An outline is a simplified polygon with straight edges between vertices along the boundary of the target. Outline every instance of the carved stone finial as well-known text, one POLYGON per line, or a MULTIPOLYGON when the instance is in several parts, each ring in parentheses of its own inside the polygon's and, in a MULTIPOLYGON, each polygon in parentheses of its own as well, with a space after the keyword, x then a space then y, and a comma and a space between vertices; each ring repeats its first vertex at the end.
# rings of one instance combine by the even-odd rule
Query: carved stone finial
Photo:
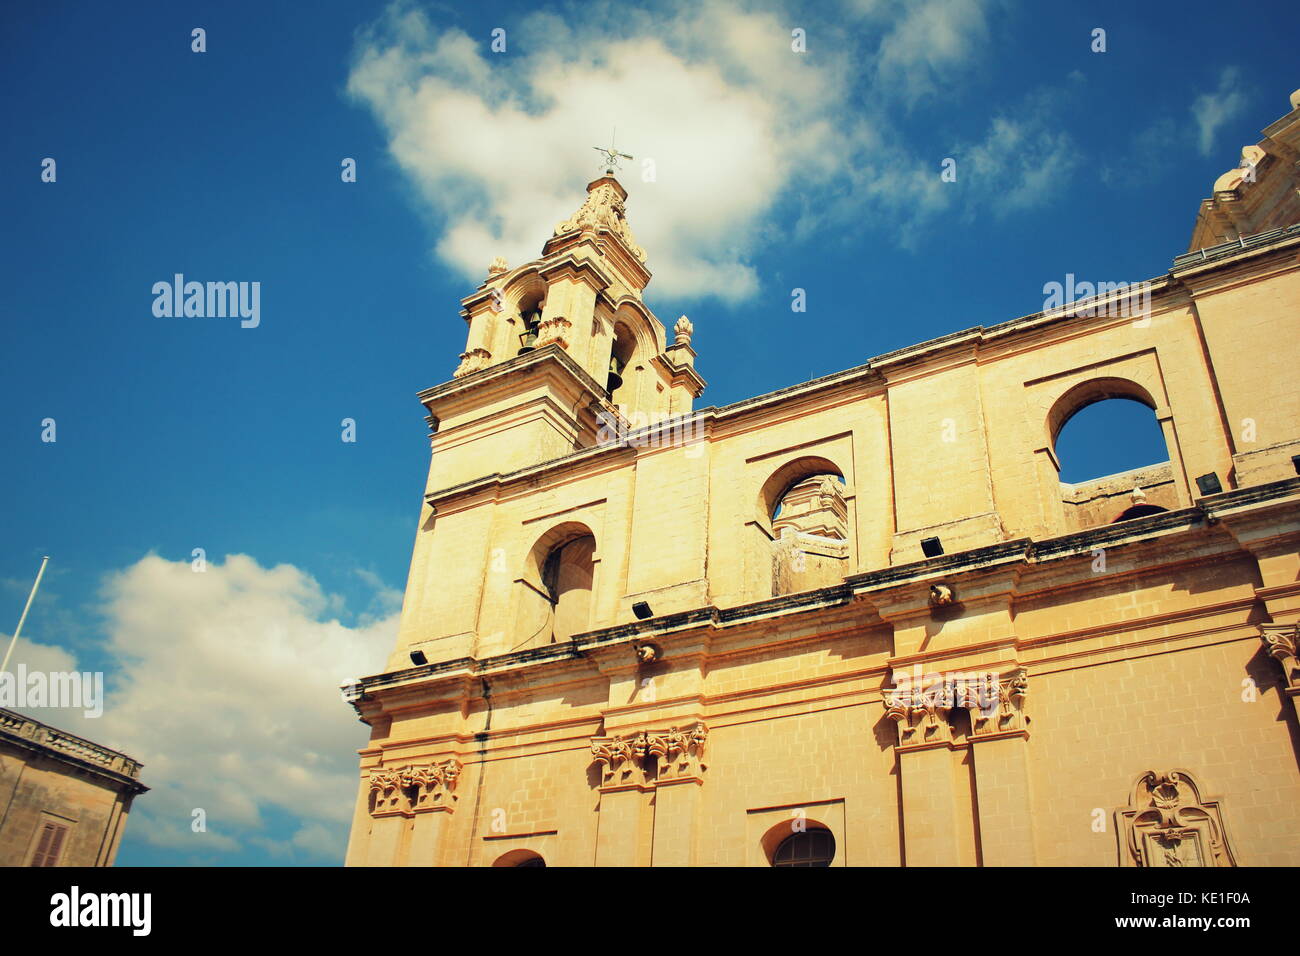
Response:
POLYGON ((1141 487, 1137 485, 1131 493, 1130 497, 1133 505, 1135 506, 1145 504, 1147 499, 1145 493, 1141 487))
POLYGON ((504 273, 508 271, 507 261, 504 257, 498 256, 492 259, 488 267, 488 276, 490 277, 504 273))
POLYGON ((587 231, 595 233, 603 230, 618 236, 633 255, 643 263, 646 258, 645 251, 635 241, 627 221, 624 200, 626 193, 617 187, 613 180, 605 178, 592 183, 587 198, 573 217, 555 226, 554 235, 558 236, 577 231, 587 231))
POLYGON ((676 322, 674 326, 675 340, 675 344, 689 346, 693 334, 693 324, 686 315, 682 315, 676 322))

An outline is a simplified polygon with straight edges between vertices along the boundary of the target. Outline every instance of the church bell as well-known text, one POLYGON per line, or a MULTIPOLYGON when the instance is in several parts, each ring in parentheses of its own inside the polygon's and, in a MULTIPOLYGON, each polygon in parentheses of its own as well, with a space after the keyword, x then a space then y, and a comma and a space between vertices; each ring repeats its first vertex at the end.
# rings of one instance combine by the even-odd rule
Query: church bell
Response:
POLYGON ((523 315, 524 325, 524 330, 519 336, 520 346, 519 355, 535 350, 538 335, 538 327, 541 313, 535 312, 529 312, 523 315))
POLYGON ((623 365, 616 356, 611 356, 606 388, 610 394, 617 390, 623 383, 621 372, 623 365))

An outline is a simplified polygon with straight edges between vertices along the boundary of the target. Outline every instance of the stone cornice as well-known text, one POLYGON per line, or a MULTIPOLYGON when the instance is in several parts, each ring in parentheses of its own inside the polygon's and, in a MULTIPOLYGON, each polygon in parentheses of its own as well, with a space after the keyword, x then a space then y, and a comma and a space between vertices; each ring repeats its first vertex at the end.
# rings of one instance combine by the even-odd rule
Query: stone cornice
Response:
POLYGON ((685 384, 693 397, 698 397, 707 386, 707 382, 698 374, 692 366, 675 363, 667 350, 652 357, 651 362, 660 368, 670 379, 673 384, 685 384))
MULTIPOLYGON (((720 630, 767 622, 779 617, 850 606, 856 599, 873 619, 873 596, 902 587, 919 589, 937 579, 948 580, 955 576, 1005 575, 1016 568, 1028 569, 1087 553, 1101 546, 1111 549, 1148 545, 1161 548, 1168 537, 1206 534, 1217 510, 1241 511, 1244 502, 1259 508, 1287 508, 1296 505, 1290 499, 1300 493, 1300 478, 1226 492, 1200 501, 1197 507, 1160 514, 1038 542, 1022 539, 852 576, 834 586, 727 608, 709 606, 583 633, 564 643, 503 654, 481 660, 467 657, 376 675, 360 681, 361 697, 353 703, 361 715, 375 715, 384 708, 372 699, 375 693, 400 692, 402 688, 428 687, 430 683, 466 682, 528 670, 536 666, 579 663, 589 668, 588 652, 622 643, 630 645, 652 638, 657 641, 698 630, 720 630)), ((1235 547, 1232 537, 1224 533, 1218 540, 1235 547)))
MULTIPOLYGON (((914 372, 934 362, 976 361, 991 349, 1007 347, 1016 341, 1065 324, 1115 322, 1114 316, 1079 317, 1074 312, 1102 304, 1105 298, 1074 303, 1067 307, 1031 314, 992 326, 976 326, 873 357, 861 365, 720 407, 709 406, 695 412, 707 439, 716 425, 763 412, 784 403, 798 401, 855 384, 885 390, 889 376, 905 371, 914 372)), ((1184 279, 1236 266, 1267 252, 1283 252, 1300 243, 1300 225, 1245 239, 1246 245, 1222 250, 1206 263, 1197 262, 1149 280, 1153 295, 1185 297, 1184 279)), ((523 370, 546 354, 559 353, 561 363, 579 378, 599 401, 605 398, 604 390, 561 349, 548 347, 419 392, 422 404, 493 383, 498 377, 523 370)), ((502 484, 534 478, 562 466, 576 466, 610 450, 621 450, 621 446, 611 445, 585 449, 511 473, 495 473, 436 493, 440 499, 487 484, 502 484)))
POLYGON ((452 398, 457 398, 482 388, 497 385, 504 379, 517 377, 553 361, 572 377, 598 401, 604 401, 606 392, 585 370, 580 367, 562 347, 553 344, 545 346, 419 392, 416 397, 427 409, 432 403, 452 398))
POLYGON ((139 782, 138 778, 142 765, 131 757, 72 734, 62 731, 13 711, 0 708, 0 744, 5 744, 67 764, 79 770, 101 778, 120 791, 132 795, 147 792, 150 788, 139 782))

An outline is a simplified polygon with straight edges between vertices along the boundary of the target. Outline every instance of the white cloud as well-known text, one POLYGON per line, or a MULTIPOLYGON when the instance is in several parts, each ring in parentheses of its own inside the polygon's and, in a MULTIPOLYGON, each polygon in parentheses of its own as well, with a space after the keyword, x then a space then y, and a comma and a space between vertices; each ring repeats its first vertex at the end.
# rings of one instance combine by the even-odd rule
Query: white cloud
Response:
POLYGON ((527 16, 507 26, 507 53, 491 53, 488 35, 473 38, 454 26, 435 26, 424 12, 398 2, 359 37, 348 93, 373 112, 387 134, 391 156, 415 184, 437 227, 435 255, 476 285, 497 254, 513 265, 534 259, 551 230, 581 204, 581 185, 598 174, 594 145, 605 143, 616 126, 619 148, 636 156, 620 177, 629 190, 629 221, 655 275, 655 294, 737 303, 756 295, 761 281, 752 263, 765 246, 792 236, 803 242, 824 230, 858 231, 866 224, 896 235, 914 233, 936 213, 965 210, 998 196, 1003 213, 1042 201, 1073 166, 1062 154, 1071 142, 1039 116, 998 121, 972 161, 991 174, 988 187, 971 178, 960 191, 944 191, 938 175, 941 158, 909 145, 893 119, 979 63, 989 45, 991 13, 1001 0, 923 0, 917 4, 847 3, 845 18, 808 22, 806 9, 679 0, 647 10, 586 4, 527 16), (791 52, 791 30, 806 29, 807 53, 791 52), (643 160, 653 159, 658 181, 642 182, 643 160))
POLYGON ((1227 67, 1221 71, 1217 88, 1211 92, 1202 94, 1195 99, 1191 109, 1197 127, 1199 152, 1203 155, 1209 155, 1214 146, 1217 133, 1223 126, 1237 117, 1246 106, 1246 97, 1241 87, 1240 72, 1234 67, 1227 67))
MULTIPOLYGON (((265 568, 247 556, 235 555, 196 574, 187 561, 170 562, 151 554, 108 580, 103 591, 109 637, 105 648, 121 666, 111 677, 104 716, 88 720, 71 713, 58 725, 107 746, 125 751, 145 763, 142 780, 153 789, 135 802, 130 827, 132 836, 184 851, 228 851, 252 844, 291 854, 290 847, 314 859, 341 860, 357 786, 356 748, 364 746, 368 733, 339 695, 340 681, 380 671, 396 636, 396 614, 353 628, 323 617, 338 603, 307 574, 289 565, 265 568), (273 810, 297 821, 293 833, 268 830, 267 814, 273 810), (206 810, 208 833, 191 831, 192 810, 206 810)), ((53 649, 53 662, 72 663, 53 649)), ((36 718, 56 722, 46 713, 35 713, 36 718)))
POLYGON ((437 32, 422 12, 394 7, 365 39, 349 80, 349 92, 372 108, 389 133, 391 152, 445 225, 435 252, 468 279, 480 281, 491 258, 500 253, 513 263, 534 259, 555 225, 579 207, 582 184, 599 175, 593 145, 605 144, 616 126, 623 130, 617 145, 636 156, 621 175, 630 190, 629 215, 637 239, 648 251, 657 289, 671 295, 743 300, 758 289, 749 258, 755 243, 754 229, 793 176, 826 173, 834 132, 828 113, 844 94, 820 68, 790 52, 790 30, 769 14, 745 14, 708 3, 663 21, 630 15, 619 34, 596 35, 591 27, 570 27, 551 14, 532 15, 507 34, 511 52, 497 55, 455 28, 437 32), (644 160, 654 161, 656 182, 642 182, 644 160))
POLYGON ((981 0, 921 0, 901 6, 906 12, 882 40, 876 65, 877 83, 901 87, 910 102, 940 92, 941 87, 956 71, 983 53, 989 37, 988 16, 990 4, 981 0))
POLYGON ((1037 205, 1063 184, 1076 165, 1073 141, 1068 134, 1052 125, 1043 116, 1029 114, 1014 118, 1002 115, 993 117, 984 139, 965 150, 966 169, 984 188, 978 195, 987 199, 997 195, 997 201, 990 203, 995 214, 1002 215, 1037 205))

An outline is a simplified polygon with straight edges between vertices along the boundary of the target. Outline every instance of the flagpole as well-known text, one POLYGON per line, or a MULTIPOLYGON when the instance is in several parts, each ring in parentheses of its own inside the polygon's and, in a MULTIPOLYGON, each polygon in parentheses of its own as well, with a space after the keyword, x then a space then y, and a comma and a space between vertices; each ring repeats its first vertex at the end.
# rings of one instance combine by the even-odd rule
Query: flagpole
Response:
POLYGON ((4 673, 19 636, 28 613, 38 589, 49 558, 48 556, 44 556, 34 584, 15 631, 12 637, 2 663, 0 663, 0 673, 4 673))

